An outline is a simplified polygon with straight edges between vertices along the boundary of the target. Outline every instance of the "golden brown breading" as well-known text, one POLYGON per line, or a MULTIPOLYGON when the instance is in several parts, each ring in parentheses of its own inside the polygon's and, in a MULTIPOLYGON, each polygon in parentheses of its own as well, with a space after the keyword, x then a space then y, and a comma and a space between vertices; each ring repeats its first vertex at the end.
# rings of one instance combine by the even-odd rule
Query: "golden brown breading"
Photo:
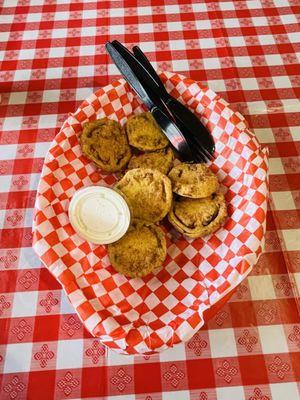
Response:
POLYGON ((122 238, 117 242, 108 245, 108 252, 110 261, 113 267, 119 272, 125 275, 133 278, 145 276, 161 266, 166 257, 166 241, 165 236, 161 229, 155 225, 151 225, 133 224, 122 238))
POLYGON ((118 122, 107 118, 104 118, 88 123, 84 126, 82 134, 80 136, 80 142, 82 151, 85 156, 91 160, 100 168, 104 171, 111 172, 115 172, 124 168, 128 162, 131 156, 131 150, 124 130, 118 122))
POLYGON ((164 174, 168 174, 171 168, 174 157, 173 151, 169 148, 158 151, 146 153, 138 156, 133 156, 129 162, 128 169, 141 168, 146 168, 155 169, 159 171, 164 174))
POLYGON ((180 232, 189 237, 194 238, 202 237, 214 232, 222 226, 227 216, 227 210, 224 196, 221 194, 213 194, 212 196, 200 199, 196 199, 180 197, 174 201, 173 206, 168 216, 170 223, 180 232))
POLYGON ((172 169, 168 175, 172 183, 173 192, 185 197, 196 198, 203 198, 207 197, 216 192, 219 188, 219 183, 216 175, 204 164, 188 164, 182 163, 172 168, 172 169))
POLYGON ((133 219, 143 220, 147 223, 154 223, 158 222, 165 217, 171 208, 172 200, 172 190, 169 178, 157 170, 140 168, 129 170, 116 185, 115 188, 124 193, 132 210, 133 215, 133 219))
POLYGON ((130 145, 142 151, 153 151, 162 149, 166 147, 169 143, 167 139, 158 125, 150 112, 145 112, 140 114, 129 117, 126 123, 125 127, 128 138, 130 145))

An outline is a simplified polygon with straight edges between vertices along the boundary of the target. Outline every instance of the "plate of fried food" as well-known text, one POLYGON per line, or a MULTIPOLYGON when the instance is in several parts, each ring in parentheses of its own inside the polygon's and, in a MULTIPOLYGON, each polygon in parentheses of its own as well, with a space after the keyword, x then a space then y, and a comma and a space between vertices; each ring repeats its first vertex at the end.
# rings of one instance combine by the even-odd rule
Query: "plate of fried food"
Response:
POLYGON ((129 354, 148 354, 166 349, 190 338, 204 323, 203 313, 212 307, 231 291, 248 275, 262 251, 266 217, 267 193, 267 150, 260 146, 241 115, 232 111, 226 102, 209 89, 196 82, 174 73, 162 73, 160 76, 168 91, 194 112, 212 134, 216 145, 215 159, 207 164, 181 162, 158 125, 122 79, 99 90, 84 101, 77 111, 68 118, 53 142, 46 157, 38 189, 33 227, 35 251, 48 269, 62 285, 70 300, 87 329, 106 345, 120 353, 129 354))

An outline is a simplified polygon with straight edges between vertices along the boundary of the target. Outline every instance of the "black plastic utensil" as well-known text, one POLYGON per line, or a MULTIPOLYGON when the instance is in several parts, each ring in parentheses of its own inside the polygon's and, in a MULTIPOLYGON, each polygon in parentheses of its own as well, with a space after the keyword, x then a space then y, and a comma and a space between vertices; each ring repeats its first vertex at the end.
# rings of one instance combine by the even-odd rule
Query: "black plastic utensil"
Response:
POLYGON ((111 42, 113 45, 124 58, 130 66, 140 81, 143 75, 145 82, 147 82, 147 86, 151 91, 147 93, 151 98, 155 104, 157 106, 161 109, 168 114, 169 112, 166 106, 156 92, 157 92, 158 85, 156 81, 152 77, 142 64, 138 61, 132 52, 130 51, 123 45, 119 41, 115 40, 111 42))
POLYGON ((196 162, 205 162, 212 157, 209 152, 203 147, 203 143, 201 141, 198 137, 195 138, 191 135, 184 135, 187 130, 187 128, 181 120, 175 119, 172 113, 167 106, 158 94, 163 90, 159 87, 161 86, 165 92, 163 84, 159 79, 160 84, 154 79, 148 71, 136 58, 127 48, 115 39, 112 43, 113 45, 123 57, 130 66, 138 78, 143 81, 144 85, 143 86, 149 90, 147 92, 150 97, 155 105, 173 120, 179 128, 186 140, 192 150, 193 156, 192 160, 196 162))
POLYGON ((106 45, 106 49, 117 67, 125 79, 152 114, 154 118, 165 134, 173 146, 185 161, 193 161, 194 157, 189 144, 181 132, 169 116, 156 106, 131 67, 113 43, 108 42, 106 45))
POLYGON ((171 96, 166 90, 158 75, 150 62, 143 52, 138 46, 133 46, 133 52, 137 60, 143 65, 157 85, 157 91, 163 101, 171 112, 174 117, 175 121, 185 133, 187 132, 195 138, 191 140, 196 142, 201 148, 204 158, 212 159, 215 148, 214 140, 212 136, 193 112, 191 111, 176 99, 171 96))

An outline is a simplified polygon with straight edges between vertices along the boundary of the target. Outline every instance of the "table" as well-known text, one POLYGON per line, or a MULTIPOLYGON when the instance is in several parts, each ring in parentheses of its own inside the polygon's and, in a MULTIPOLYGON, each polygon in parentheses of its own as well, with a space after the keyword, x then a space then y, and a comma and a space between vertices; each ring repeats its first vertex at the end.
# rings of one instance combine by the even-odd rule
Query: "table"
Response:
POLYGON ((150 0, 133 1, 4 0, 1 7, 0 44, 1 75, 0 193, 0 399, 55 399, 174 400, 266 400, 297 399, 299 395, 297 384, 300 380, 300 323, 299 319, 300 253, 300 100, 300 36, 299 29, 300 5, 297 0, 228 1, 150 0), (119 76, 105 53, 104 44, 113 37, 128 45, 139 44, 158 69, 177 71, 206 84, 225 98, 233 109, 242 113, 262 144, 268 145, 270 153, 270 194, 265 251, 250 276, 240 286, 228 303, 187 343, 153 356, 121 356, 105 348, 87 333, 58 284, 35 255, 31 247, 31 224, 37 184, 47 149, 65 119, 89 94, 119 76))

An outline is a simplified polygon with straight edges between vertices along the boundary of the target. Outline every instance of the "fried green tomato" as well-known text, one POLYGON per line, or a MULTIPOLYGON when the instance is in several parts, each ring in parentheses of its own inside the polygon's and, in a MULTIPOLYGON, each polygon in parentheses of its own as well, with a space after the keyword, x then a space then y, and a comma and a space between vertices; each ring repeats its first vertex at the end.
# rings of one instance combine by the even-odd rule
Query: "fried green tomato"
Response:
POLYGON ((132 215, 133 219, 144 221, 146 223, 154 223, 158 222, 164 218, 170 210, 172 202, 172 192, 171 183, 168 177, 157 170, 151 169, 140 168, 127 171, 120 181, 114 187, 122 192, 127 200, 132 211, 132 215))
POLYGON ((126 131, 130 145, 142 151, 154 151, 162 149, 168 146, 169 142, 158 125, 150 112, 146 112, 129 117, 125 125, 126 131))
POLYGON ((214 232, 220 228, 224 223, 227 216, 227 209, 225 199, 223 194, 214 194, 206 198, 196 199, 180 197, 174 201, 172 208, 168 216, 169 221, 175 228, 177 230, 183 234, 191 238, 197 238, 205 236, 214 232))
POLYGON ((122 170, 127 164, 131 156, 131 151, 125 131, 118 122, 107 118, 103 118, 98 120, 85 124, 82 134, 80 136, 80 143, 83 154, 92 161, 102 170, 108 172, 114 172, 122 170))
POLYGON ((133 156, 129 162, 128 169, 143 168, 148 168, 157 170, 166 175, 167 175, 171 168, 174 157, 173 151, 169 148, 165 149, 154 152, 145 153, 137 156, 133 156))
POLYGON ((116 242, 108 245, 108 253, 111 264, 117 271, 125 275, 133 278, 145 276, 161 267, 162 264, 166 257, 166 240, 163 232, 157 225, 151 225, 133 224, 122 238, 116 242))
POLYGON ((175 193, 181 196, 193 198, 205 198, 218 191, 219 187, 219 183, 216 175, 204 164, 190 164, 182 163, 172 168, 172 169, 168 175, 172 183, 172 188, 175 193))

